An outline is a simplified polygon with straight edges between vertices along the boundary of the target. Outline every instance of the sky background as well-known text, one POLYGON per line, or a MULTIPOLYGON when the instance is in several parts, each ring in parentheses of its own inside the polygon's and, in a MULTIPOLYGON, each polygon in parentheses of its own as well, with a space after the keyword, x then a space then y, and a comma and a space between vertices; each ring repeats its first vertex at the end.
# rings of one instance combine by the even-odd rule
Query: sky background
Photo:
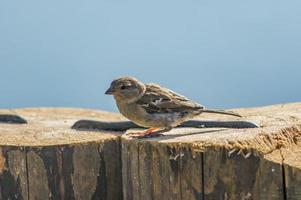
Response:
POLYGON ((232 0, 190 0, 186 1, 170 0, 135 1, 131 0, 56 0, 48 1, 32 0, 22 1, 0 0, 0 108, 39 107, 72 107, 93 108, 112 111, 117 111, 113 98, 104 94, 112 79, 127 75, 134 76, 145 82, 155 82, 174 90, 208 107, 217 108, 251 107, 288 102, 301 101, 301 0, 284 1, 280 0, 254 0, 250 1, 232 0))

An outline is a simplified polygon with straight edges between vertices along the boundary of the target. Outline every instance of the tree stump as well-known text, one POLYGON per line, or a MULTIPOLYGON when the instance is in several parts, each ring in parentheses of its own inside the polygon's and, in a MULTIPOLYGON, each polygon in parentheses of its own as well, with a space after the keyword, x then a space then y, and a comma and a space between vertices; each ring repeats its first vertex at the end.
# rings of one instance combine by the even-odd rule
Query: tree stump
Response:
POLYGON ((21 199, 28 200, 35 199, 39 199, 43 200, 48 199, 79 199, 83 200, 94 199, 122 199, 121 163, 120 140, 119 134, 110 132, 84 131, 77 131, 70 128, 74 122, 82 118, 104 120, 117 120, 122 118, 119 115, 89 110, 71 109, 47 109, 35 109, 1 110, 0 114, 14 114, 22 117, 27 120, 27 124, 0 123, 0 199, 6 200, 21 199))
MULTIPOLYGON (((192 200, 196 199, 211 200, 280 200, 294 200, 301 199, 301 103, 289 104, 247 109, 240 109, 234 110, 243 115, 245 120, 253 121, 260 125, 260 128, 246 129, 205 128, 201 129, 193 128, 176 128, 161 137, 145 139, 133 139, 124 134, 121 140, 123 191, 124 199, 129 200, 141 199, 145 200, 152 199, 171 199, 192 200)), ((223 120, 233 118, 226 116, 204 114, 199 118, 216 119, 223 120)), ((127 132, 138 131, 134 129, 127 132)))
MULTIPOLYGON (((0 144, 0 199, 23 199, 27 200, 36 199, 113 199, 138 200, 159 199, 167 199, 237 200, 265 199, 301 200, 301 103, 296 103, 256 108, 235 110, 245 116, 241 120, 254 121, 260 128, 241 129, 219 128, 176 128, 161 137, 145 139, 135 139, 119 132, 92 130, 77 130, 69 128, 78 120, 84 119, 100 121, 125 120, 119 114, 115 114, 91 110, 52 108, 5 110, 0 110, 0 144)), ((237 120, 228 116, 204 114, 198 118, 205 120, 237 120)), ((134 132, 138 130, 134 129, 126 132, 134 132)))

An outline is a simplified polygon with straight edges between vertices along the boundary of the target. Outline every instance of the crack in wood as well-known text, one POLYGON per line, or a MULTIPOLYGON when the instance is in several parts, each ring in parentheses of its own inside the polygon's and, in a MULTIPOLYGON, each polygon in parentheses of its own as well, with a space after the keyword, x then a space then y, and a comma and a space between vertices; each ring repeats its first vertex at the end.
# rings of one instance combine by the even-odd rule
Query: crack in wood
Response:
POLYGON ((202 177, 201 177, 202 191, 201 189, 202 193, 202 200, 205 200, 205 180, 204 175, 205 177, 204 166, 204 154, 205 153, 201 152, 201 171, 202 177))
POLYGON ((60 198, 65 199, 65 191, 64 176, 63 172, 64 168, 63 163, 64 165, 63 161, 64 159, 63 150, 61 148, 57 148, 59 149, 56 149, 56 161, 58 169, 58 174, 59 180, 58 185, 59 183, 58 190, 60 191, 58 191, 60 195, 60 198))
MULTIPOLYGON (((179 164, 178 169, 181 171, 182 169, 181 168, 182 160, 183 162, 183 157, 180 155, 182 155, 182 151, 181 144, 179 146, 179 151, 178 158, 179 156, 179 161, 178 166, 179 164)), ((179 178, 180 190, 180 196, 182 200, 183 198, 182 189, 181 184, 182 186, 182 174, 181 172, 179 178)))
POLYGON ((282 187, 283 193, 283 199, 286 200, 287 200, 287 196, 286 183, 285 169, 284 164, 284 157, 280 148, 279 150, 282 160, 281 167, 282 173, 282 177, 283 189, 282 187))
POLYGON ((140 143, 138 140, 137 147, 137 163, 138 167, 137 165, 138 171, 138 180, 139 184, 138 188, 139 194, 139 199, 143 199, 141 197, 142 190, 140 182, 141 175, 140 170, 140 154, 139 156, 140 150, 140 143))
POLYGON ((29 181, 29 177, 28 162, 28 158, 27 156, 28 148, 25 147, 24 149, 25 155, 25 163, 26 177, 27 191, 27 200, 30 200, 30 194, 29 181))

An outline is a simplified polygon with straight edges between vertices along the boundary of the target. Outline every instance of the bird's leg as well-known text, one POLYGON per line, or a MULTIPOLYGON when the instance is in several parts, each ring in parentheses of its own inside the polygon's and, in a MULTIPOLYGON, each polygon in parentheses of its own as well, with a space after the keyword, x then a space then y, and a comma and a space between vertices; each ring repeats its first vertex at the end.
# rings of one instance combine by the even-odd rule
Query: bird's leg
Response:
POLYGON ((140 132, 139 136, 140 135, 143 136, 147 135, 151 135, 151 134, 160 130, 160 128, 150 128, 145 131, 140 132))
POLYGON ((139 138, 145 138, 158 137, 163 135, 162 133, 170 131, 172 128, 173 127, 168 127, 163 129, 157 128, 151 128, 145 131, 138 133, 140 135, 135 135, 132 137, 139 138))
POLYGON ((127 135, 131 135, 133 137, 146 137, 150 135, 155 132, 159 131, 161 129, 159 128, 152 128, 154 127, 150 128, 144 131, 130 133, 127 135))
POLYGON ((161 133, 169 131, 171 129, 165 129, 155 128, 151 128, 141 132, 131 133, 129 134, 134 138, 145 138, 158 137, 164 135, 161 133))

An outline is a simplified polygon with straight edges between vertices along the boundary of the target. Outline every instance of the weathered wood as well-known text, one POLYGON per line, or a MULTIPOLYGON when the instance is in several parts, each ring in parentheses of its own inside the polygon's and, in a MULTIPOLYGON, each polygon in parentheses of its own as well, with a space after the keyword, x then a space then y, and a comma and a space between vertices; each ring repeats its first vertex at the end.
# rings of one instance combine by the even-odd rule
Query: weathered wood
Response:
POLYGON ((179 160, 177 156, 180 149, 175 147, 170 147, 164 144, 160 145, 149 143, 140 143, 139 140, 124 140, 122 143, 122 147, 123 179, 124 199, 181 199, 180 186, 180 176, 179 172, 180 164, 179 160))
MULTIPOLYGON (((272 200, 284 199, 283 188, 281 164, 272 162, 267 160, 262 156, 251 156, 247 159, 236 153, 229 155, 229 152, 223 148, 218 148, 204 151, 204 191, 206 200, 227 199, 249 199, 272 200)), ((278 154, 279 158, 281 157, 279 152, 278 154)))
MULTIPOLYGON (((124 199, 165 199, 246 200, 257 200, 300 199, 301 168, 300 155, 301 127, 301 104, 290 104, 252 109, 243 109, 236 111, 243 114, 249 120, 259 124, 261 128, 249 129, 234 129, 216 128, 212 129, 182 128, 174 129, 161 137, 146 139, 134 139, 126 135, 122 136, 123 189, 124 199)), ((230 118, 222 115, 220 120, 227 120, 230 118)), ((128 133, 139 131, 134 129, 127 132, 128 133)))
MULTIPOLYGON (((229 199, 283 199, 284 195, 283 190, 282 169, 281 164, 270 161, 262 156, 255 156, 253 155, 246 159, 241 155, 234 154, 229 156, 229 151, 222 149, 208 149, 204 152, 195 152, 193 146, 186 144, 179 146, 175 144, 157 143, 153 141, 133 142, 126 140, 122 140, 124 148, 122 152, 123 154, 123 187, 125 199, 229 199)), ((279 158, 280 160, 280 153, 278 153, 279 158)))
POLYGON ((151 142, 151 140, 147 140, 143 141, 135 139, 131 140, 123 137, 122 144, 123 181, 124 199, 202 199, 202 153, 193 151, 192 147, 187 145, 171 144, 151 142))
POLYGON ((292 148, 283 148, 282 147, 281 152, 283 159, 283 164, 284 162, 283 169, 284 171, 283 175, 285 179, 286 193, 286 199, 289 200, 297 200, 301 199, 301 143, 299 142, 298 141, 298 146, 296 146, 292 148))
POLYGON ((28 198, 27 172, 26 167, 26 162, 25 151, 23 148, 11 147, 0 147, 0 199, 12 199, 10 200, 18 199, 22 199, 27 200, 28 198))
MULTIPOLYGON (((72 130, 70 127, 73 123, 82 117, 101 117, 106 116, 106 114, 100 112, 79 110, 63 109, 27 109, 15 111, 28 119, 28 124, 23 125, 2 124, 0 128, 0 199, 11 199, 40 200, 50 199, 54 200, 61 199, 105 199, 109 200, 114 199, 122 199, 121 160, 120 145, 119 136, 111 133, 72 130)), ((107 119, 115 118, 114 115, 107 114, 107 119)))
POLYGON ((119 144, 111 142, 104 142, 99 144, 95 143, 79 145, 58 146, 56 147, 28 148, 27 153, 27 166, 29 193, 29 198, 32 199, 112 199, 121 199, 121 186, 120 161, 118 157, 120 153, 119 150, 119 144))
POLYGON ((138 150, 138 143, 133 143, 125 142, 123 143, 122 144, 122 173, 123 171, 122 176, 123 185, 126 185, 129 190, 124 190, 123 195, 125 199, 132 199, 134 200, 139 199, 139 188, 139 180, 138 167, 139 163, 138 150))
POLYGON ((182 144, 180 149, 180 153, 176 155, 173 156, 173 158, 179 160, 180 164, 180 180, 181 198, 184 199, 190 200, 191 199, 196 199, 200 200, 204 199, 204 195, 203 190, 204 186, 203 181, 204 177, 203 175, 204 171, 203 160, 203 153, 198 151, 194 151, 193 147, 189 145, 186 145, 182 144))
MULTIPOLYGON (((93 126, 79 130, 70 128, 77 120, 84 119, 98 121, 104 121, 125 120, 119 115, 89 110, 71 109, 36 109, 0 110, 0 114, 14 114, 22 117, 27 120, 28 124, 0 124, 0 199, 98 199, 155 200, 159 199, 210 200, 248 200, 301 199, 301 191, 299 186, 301 182, 301 103, 297 103, 257 108, 235 110, 245 116, 244 120, 255 122, 261 128, 247 129, 209 128, 176 128, 159 138, 136 139, 122 133, 95 130, 93 126)), ((203 115, 197 120, 233 120, 229 116, 203 115)), ((135 132, 141 129, 126 132, 135 132)))

